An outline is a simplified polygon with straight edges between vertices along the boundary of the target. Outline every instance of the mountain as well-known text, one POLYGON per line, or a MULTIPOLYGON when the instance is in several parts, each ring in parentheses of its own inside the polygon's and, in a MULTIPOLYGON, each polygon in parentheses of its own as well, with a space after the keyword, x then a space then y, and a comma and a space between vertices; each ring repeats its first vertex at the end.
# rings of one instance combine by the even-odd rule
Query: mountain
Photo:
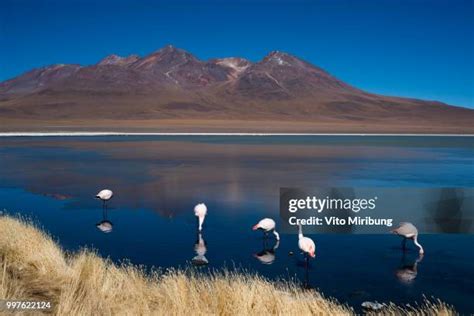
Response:
POLYGON ((125 129, 131 121, 171 120, 175 122, 204 121, 258 121, 273 122, 272 130, 283 130, 281 123, 306 126, 312 131, 324 130, 324 126, 334 126, 335 131, 373 131, 375 125, 379 129, 392 131, 441 131, 462 132, 473 131, 474 111, 437 102, 377 95, 353 87, 336 78, 324 70, 287 53, 274 51, 255 63, 237 57, 214 59, 203 61, 184 50, 171 46, 167 46, 144 57, 135 55, 121 57, 114 54, 106 57, 94 65, 87 66, 58 64, 32 70, 15 78, 0 83, 0 121, 7 125, 13 122, 20 126, 25 122, 40 126, 58 119, 69 122, 87 121, 108 120, 118 122, 125 129))

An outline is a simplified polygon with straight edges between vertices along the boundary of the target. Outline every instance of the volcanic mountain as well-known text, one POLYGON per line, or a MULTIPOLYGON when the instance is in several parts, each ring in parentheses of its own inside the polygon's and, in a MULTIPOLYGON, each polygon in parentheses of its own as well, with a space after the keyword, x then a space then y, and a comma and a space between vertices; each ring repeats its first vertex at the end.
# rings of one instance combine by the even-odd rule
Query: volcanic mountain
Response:
POLYGON ((360 90, 341 81, 322 69, 287 53, 273 51, 256 63, 237 57, 201 61, 187 51, 171 46, 167 46, 144 57, 133 55, 126 57, 110 55, 93 65, 58 64, 32 70, 15 78, 0 83, 0 122, 4 126, 1 130, 22 130, 26 128, 47 129, 60 122, 64 129, 79 127, 93 129, 101 128, 140 129, 183 131, 264 131, 399 132, 474 132, 474 111, 437 102, 377 95, 360 90))

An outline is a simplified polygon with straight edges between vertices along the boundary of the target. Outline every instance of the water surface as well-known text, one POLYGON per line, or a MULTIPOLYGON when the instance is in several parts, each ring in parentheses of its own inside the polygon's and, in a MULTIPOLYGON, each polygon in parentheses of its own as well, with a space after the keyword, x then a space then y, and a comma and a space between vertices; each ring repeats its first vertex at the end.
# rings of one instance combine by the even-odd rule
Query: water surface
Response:
POLYGON ((317 256, 306 269, 304 258, 297 251, 297 235, 283 235, 277 249, 273 239, 264 240, 261 233, 252 231, 251 227, 264 216, 278 219, 279 187, 339 186, 426 187, 474 187, 474 137, 292 136, 114 136, 104 137, 24 137, 0 138, 0 209, 33 217, 67 249, 76 250, 84 246, 96 248, 100 254, 116 261, 129 259, 132 263, 163 267, 188 267, 197 254, 204 255, 210 268, 238 267, 275 279, 295 279, 306 287, 319 289, 325 294, 357 307, 365 300, 392 301, 403 304, 422 300, 423 295, 434 296, 454 305, 462 313, 473 312, 474 272, 473 235, 424 234, 421 239, 427 254, 421 259, 411 244, 408 252, 402 254, 399 238, 391 235, 310 235, 317 242, 317 256), (206 202, 209 212, 201 238, 206 247, 194 245, 199 241, 192 207, 199 202, 206 202), (115 194, 107 213, 103 214, 101 203, 92 197, 102 188, 111 188, 115 194), (105 219, 113 224, 113 232, 105 234, 95 226, 105 219))

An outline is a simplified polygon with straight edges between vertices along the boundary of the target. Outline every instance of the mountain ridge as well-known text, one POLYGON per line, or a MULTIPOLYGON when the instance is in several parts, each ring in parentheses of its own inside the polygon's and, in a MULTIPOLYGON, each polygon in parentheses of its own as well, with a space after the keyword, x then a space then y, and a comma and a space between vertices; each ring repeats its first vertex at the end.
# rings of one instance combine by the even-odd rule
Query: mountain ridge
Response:
MULTIPOLYGON (((329 73, 322 69, 285 52, 277 51, 272 51, 262 58, 260 61, 252 62, 246 59, 238 57, 232 57, 216 58, 205 61, 199 59, 187 51, 170 45, 168 45, 162 48, 142 57, 135 54, 123 57, 115 54, 111 54, 105 57, 93 65, 82 66, 78 64, 57 64, 36 68, 15 77, 11 79, 0 82, 0 93, 4 94, 9 93, 8 85, 23 77, 27 77, 37 72, 42 72, 41 77, 45 73, 55 69, 62 68, 68 75, 73 74, 69 71, 71 67, 75 71, 92 69, 105 66, 117 66, 132 71, 148 71, 159 70, 154 74, 159 74, 167 76, 170 82, 176 82, 167 75, 176 70, 174 67, 194 66, 213 68, 215 78, 210 78, 220 82, 228 80, 236 79, 236 65, 231 65, 225 61, 233 60, 242 63, 241 68, 238 72, 238 76, 250 67, 261 69, 265 72, 265 67, 279 67, 290 66, 302 68, 309 68, 331 77, 329 73), (223 77, 221 73, 228 73, 234 71, 234 76, 223 77)), ((207 84, 206 80, 200 83, 207 84)), ((268 79, 275 81, 273 78, 268 79)))
POLYGON ((255 63, 239 57, 214 58, 205 61, 197 58, 188 51, 168 45, 145 56, 131 55, 122 57, 114 54, 106 56, 95 64, 84 66, 76 64, 57 64, 35 69, 0 83, 0 114, 3 119, 16 119, 43 120, 66 119, 74 120, 99 118, 124 121, 130 119, 191 119, 299 121, 322 123, 335 121, 349 125, 378 123, 391 125, 422 124, 446 125, 455 124, 468 127, 474 120, 474 110, 448 105, 441 102, 380 95, 361 90, 342 81, 323 69, 288 53, 274 50, 255 63))

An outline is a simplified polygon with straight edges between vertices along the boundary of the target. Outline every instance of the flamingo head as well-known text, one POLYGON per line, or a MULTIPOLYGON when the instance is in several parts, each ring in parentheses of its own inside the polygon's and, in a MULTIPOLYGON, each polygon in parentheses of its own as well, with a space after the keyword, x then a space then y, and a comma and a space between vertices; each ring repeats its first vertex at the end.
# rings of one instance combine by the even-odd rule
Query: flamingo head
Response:
POLYGON ((309 254, 310 257, 315 258, 316 254, 315 256, 315 251, 313 250, 314 251, 310 251, 309 254))
POLYGON ((252 229, 253 231, 254 229, 254 231, 259 229, 259 227, 260 229, 259 224, 257 224, 253 226, 252 229))

